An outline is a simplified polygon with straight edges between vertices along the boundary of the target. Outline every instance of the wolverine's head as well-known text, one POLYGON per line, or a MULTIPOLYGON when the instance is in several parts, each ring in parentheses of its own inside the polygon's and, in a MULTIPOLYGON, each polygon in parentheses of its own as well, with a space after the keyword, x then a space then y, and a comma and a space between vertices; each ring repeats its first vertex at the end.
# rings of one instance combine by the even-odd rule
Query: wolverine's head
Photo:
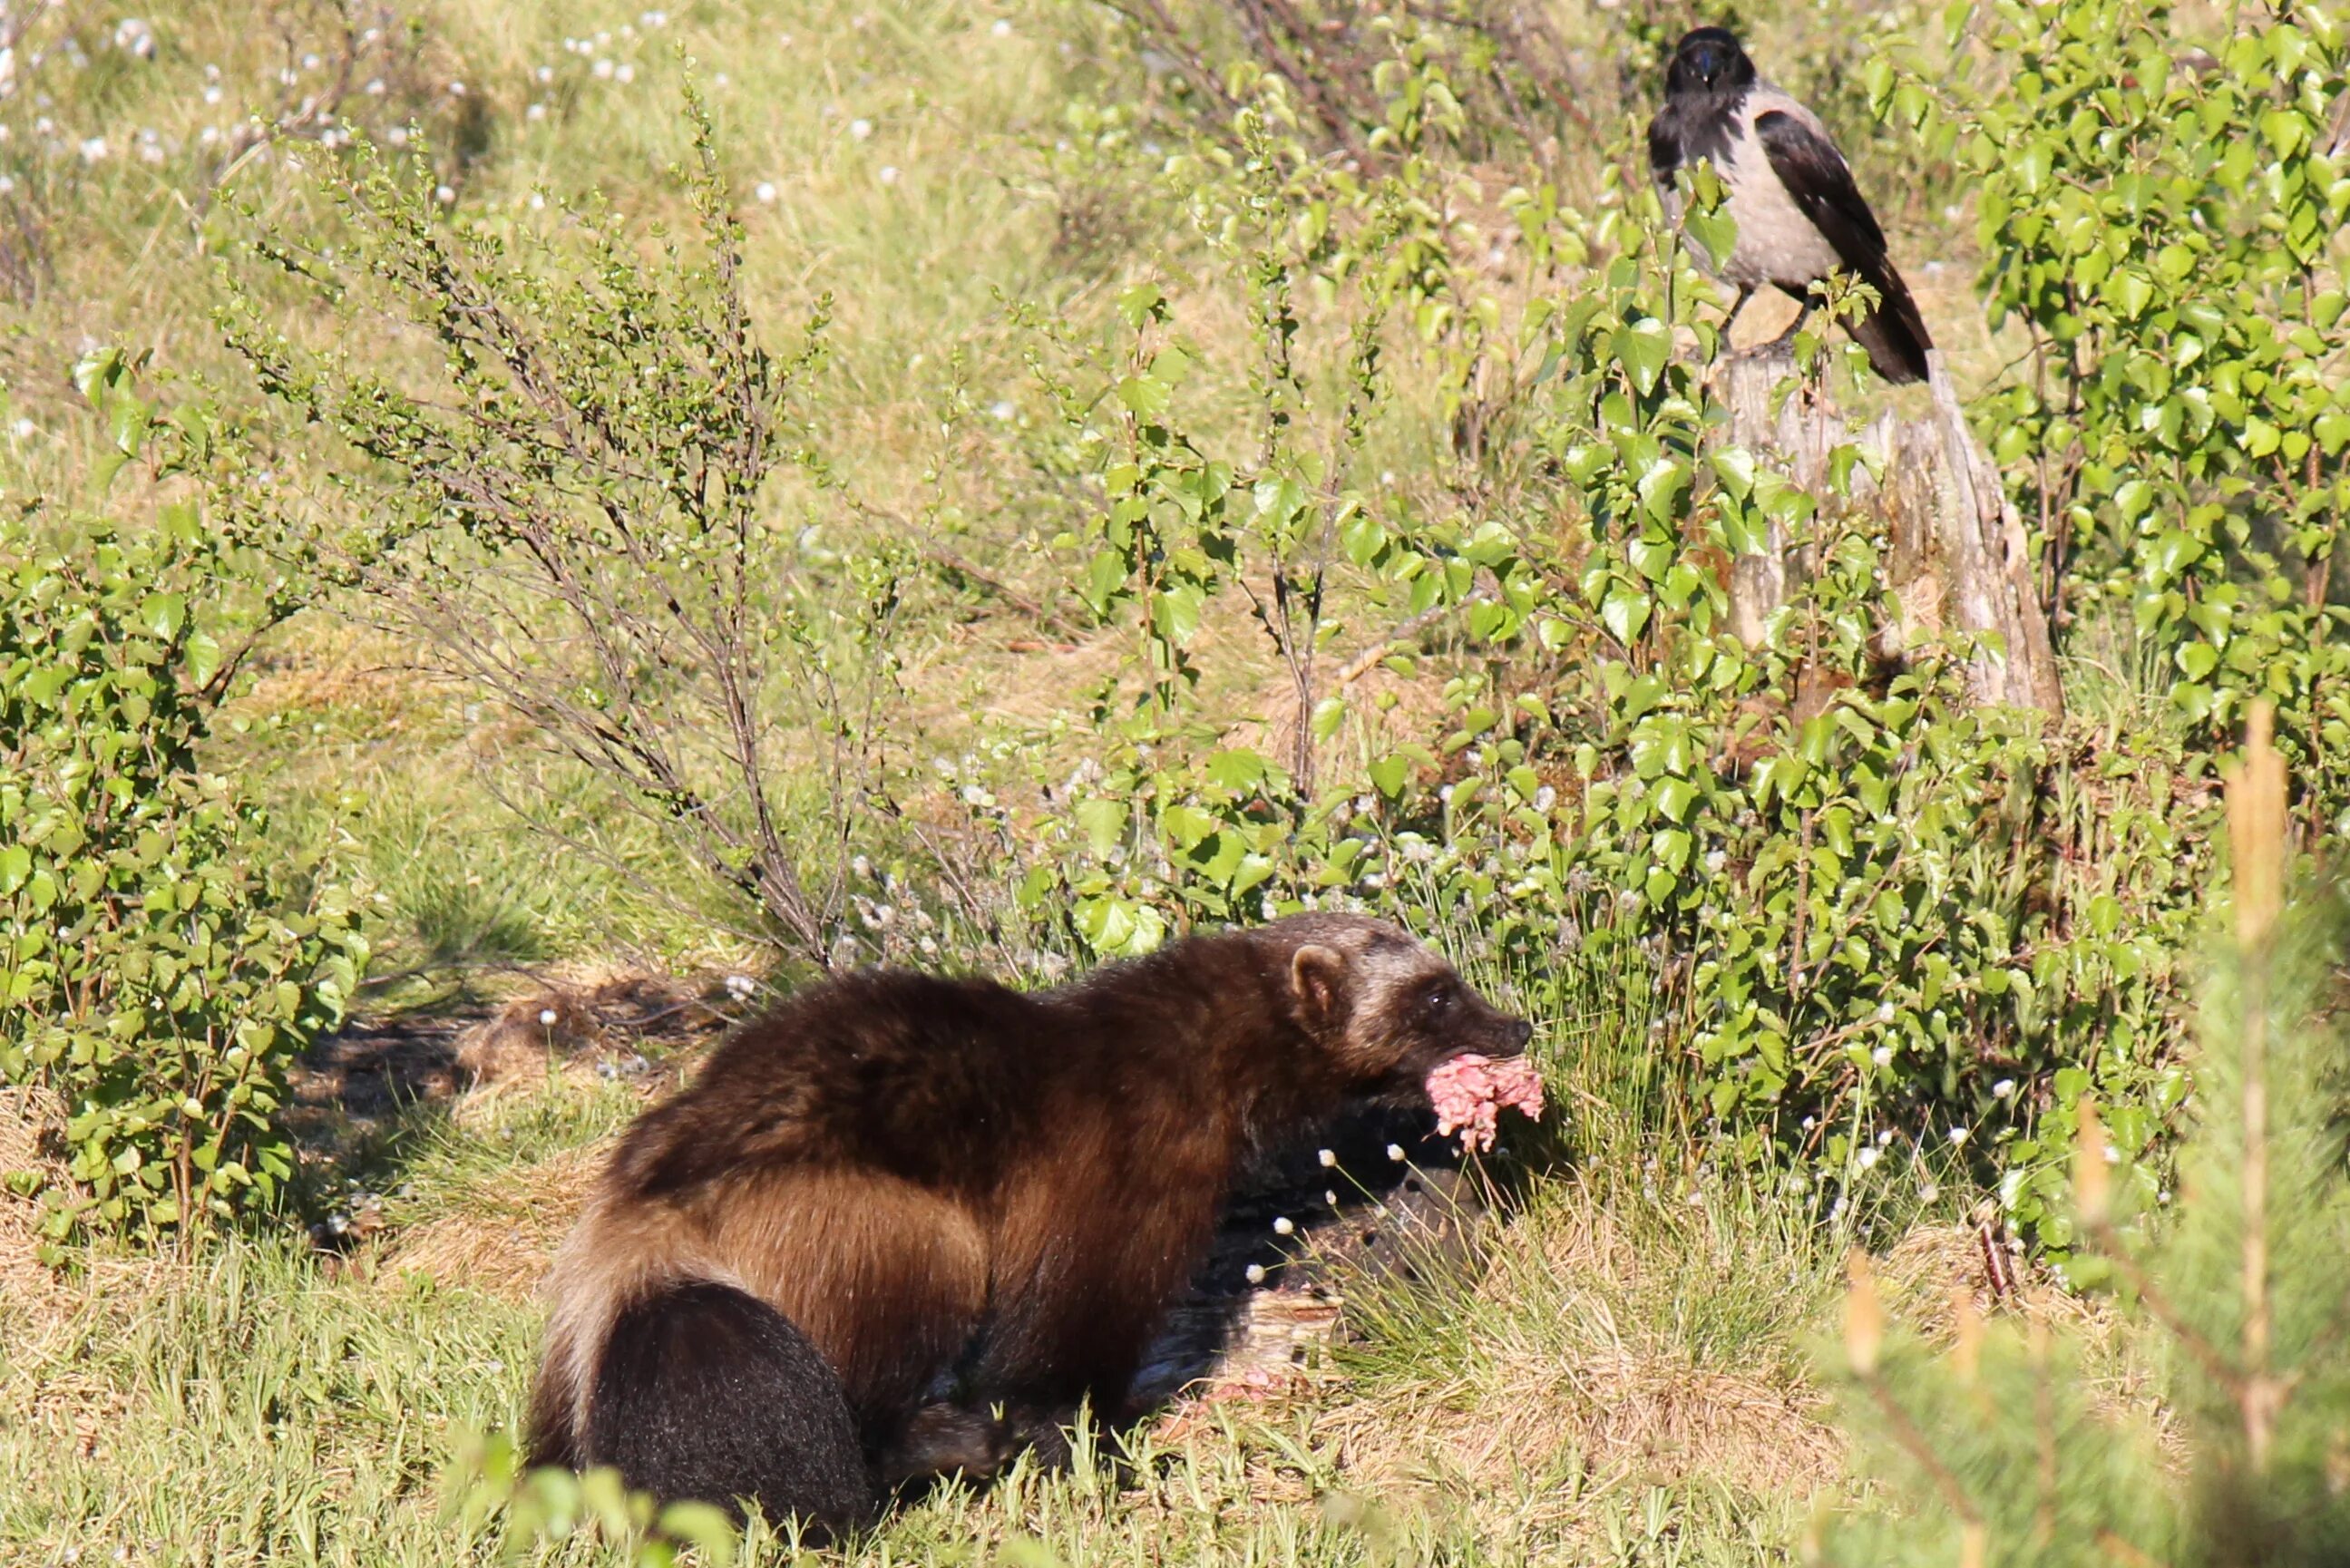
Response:
POLYGON ((1434 1066, 1466 1053, 1499 1059, 1522 1054, 1532 1036, 1531 1023, 1501 1012, 1470 987, 1442 958, 1394 925, 1361 917, 1307 914, 1264 927, 1264 935, 1289 951, 1288 976, 1299 1020, 1345 1078, 1367 1094, 1418 1094, 1434 1066))
POLYGON ((1757 72, 1732 32, 1719 26, 1705 26, 1692 30, 1679 41, 1668 69, 1666 87, 1668 98, 1711 92, 1732 93, 1755 82, 1757 72))

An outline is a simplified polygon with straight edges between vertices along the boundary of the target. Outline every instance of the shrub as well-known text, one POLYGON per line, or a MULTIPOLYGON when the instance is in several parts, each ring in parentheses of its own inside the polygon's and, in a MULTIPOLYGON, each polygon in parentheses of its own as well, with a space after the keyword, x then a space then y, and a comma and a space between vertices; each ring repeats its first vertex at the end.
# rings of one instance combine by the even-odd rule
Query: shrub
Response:
POLYGON ((2350 1387, 2339 1350, 2350 1286, 2350 1169, 2343 1144, 2339 974, 2345 907, 2339 887, 2319 886, 2281 920, 2278 901, 2286 860, 2284 769, 2256 708, 2254 745, 2228 791, 2236 868, 2232 940, 2223 940, 2204 1011, 2197 1122, 2180 1157, 2177 1204, 2132 1160, 2115 1164, 2095 1116, 2085 1111, 2069 1205, 2091 1244, 2074 1262, 2077 1279, 2112 1289, 2128 1350, 2161 1369, 2168 1442, 2110 1405, 2077 1334, 2044 1322, 1985 1324, 1964 1292, 1953 1301, 1953 1342, 1946 1356, 1907 1336, 1889 1337, 1865 1266, 1856 1263, 1842 1353, 1833 1357, 1865 1471, 1885 1483, 1877 1503, 1829 1532, 1827 1560, 1872 1563, 1987 1563, 2332 1564, 2350 1547, 2343 1469, 2350 1387))
MULTIPOLYGON (((245 282, 223 317, 232 342, 281 411, 330 437, 318 481, 337 500, 310 545, 350 610, 400 637, 430 671, 475 691, 521 719, 547 751, 584 768, 622 808, 651 822, 715 894, 696 907, 815 967, 858 950, 847 899, 851 837, 884 809, 898 687, 893 635, 911 554, 894 540, 865 549, 864 514, 832 475, 816 409, 827 355, 822 309, 789 355, 772 354, 758 336, 741 266, 742 233, 699 100, 691 100, 697 163, 678 174, 694 214, 690 244, 663 231, 647 238, 608 213, 570 212, 515 233, 444 211, 421 151, 397 157, 370 146, 318 171, 344 220, 340 239, 262 237, 255 248, 344 338, 323 349, 297 340, 245 282), (388 319, 417 329, 353 351, 388 319)), ((568 851, 603 859, 617 876, 642 877, 536 800, 508 795, 509 805, 568 851)))
POLYGON ((2221 743, 2252 697, 2274 701, 2314 815, 2332 826, 2350 799, 2338 763, 2344 657, 2333 561, 2341 512, 2350 504, 2350 349, 2345 349, 2343 227, 2350 219, 2350 145, 2341 139, 2335 109, 2350 84, 2350 34, 2336 13, 2292 4, 2251 8, 2226 32, 2199 34, 2164 0, 2099 0, 2059 6, 2005 0, 1981 9, 1955 73, 1872 65, 1868 80, 1881 107, 1949 154, 1977 186, 1983 293, 1994 323, 2020 326, 2029 346, 2022 371, 1983 399, 1981 412, 2019 504, 2033 525, 2044 594, 2061 626, 2116 614, 2174 667, 2170 698, 2208 743, 2221 743))
MULTIPOLYGON (((1993 308, 2031 312, 2044 359, 1987 395, 2004 483, 2030 518, 2053 472, 2072 487, 2049 514, 2100 522, 2065 558, 2073 607, 2135 602, 2147 645, 2184 659, 2170 722, 2147 723, 2123 679, 2075 666, 2086 700, 2059 725, 1970 700, 1964 669, 2000 651, 1910 612, 1883 511, 1864 497, 1887 457, 1858 422, 1835 426, 1816 480, 1728 435, 1712 306, 1644 187, 1610 171, 1580 211, 1529 165, 1501 202, 1514 228, 1498 276, 1492 232, 1452 215, 1492 195, 1442 70, 1399 35, 1375 81, 1392 100, 1378 167, 1349 170, 1318 155, 1316 116, 1277 71, 1168 167, 1250 320, 1247 430, 1222 418, 1165 290, 1129 291, 1123 343, 1103 355, 1039 351, 1061 423, 1039 462, 1093 503, 1068 521, 1073 592, 1101 618, 1135 628, 1138 677, 1096 696, 1097 771, 1062 781, 1023 885, 1035 911, 1075 910, 1076 939, 1100 951, 1130 951, 1189 923, 1339 900, 1474 933, 1537 995, 1576 996, 1597 976, 1626 989, 1638 1036, 1611 1043, 1628 1066, 1670 1051, 1684 1123, 1717 1129, 1732 1158, 1792 1162, 1825 1209, 1889 1179, 1930 1196, 1953 1170, 1996 1184, 2016 1220, 2061 1249, 2074 1239, 2061 1189, 2079 1099, 2094 1093, 2116 1147, 2157 1160, 2189 1088, 2175 1053, 2180 961, 2212 862, 2214 719, 2255 688, 2283 695, 2291 746, 2321 750, 2334 697, 2321 514, 2335 493, 2339 343, 2304 327, 2336 310, 2341 176, 2320 121, 2341 88, 2340 39, 2322 17, 2263 13, 2200 71, 2151 71, 2161 30, 2117 1, 2105 35, 2051 7, 2005 9, 1935 99, 1918 78, 1884 74, 1878 100, 1905 126, 1936 125, 1936 145, 1983 182, 1993 308), (2087 296, 2049 269, 2090 241, 2112 267, 2175 238, 2213 268, 2168 304, 2087 296), (1357 472, 1408 355, 1440 405, 1391 409, 1452 437, 1409 486, 1367 485, 1357 472), (1213 727, 1193 695, 1211 660, 1263 668, 1286 678, 1263 728, 1213 727), (1769 548, 1802 580, 1759 628, 1731 628, 1730 565, 1769 548), (1441 727, 1401 725, 1352 680, 1381 664, 1444 681, 1441 727), (2135 384, 2158 369, 2226 428, 2179 427, 2195 447, 2153 451, 2131 432, 2168 417, 2135 384), (2182 528, 2210 534, 2195 584, 2148 597, 2182 528), (2149 526, 2116 530, 2096 500, 2127 459, 2149 526), (1201 635, 1232 599, 1266 636, 1246 644, 1201 635), (2029 151, 2095 168, 2078 181, 2026 179, 2029 151), (2015 109, 2061 74, 2065 120, 2015 109), (2267 150, 2257 196, 2231 175, 2244 146, 2267 150), (2185 641, 2242 640, 2220 675, 2185 641), (2055 387, 2074 412, 2016 431, 2055 387)), ((1795 395, 1817 400, 1851 356, 1817 331, 1800 339, 1795 395)), ((1718 248, 1724 237, 1700 188, 1692 233, 1718 248)), ((2330 822, 2334 786, 2310 774, 2309 810, 2330 822)))
MULTIPOLYGON (((280 866, 264 814, 203 765, 200 748, 227 693, 236 661, 221 648, 224 602, 243 586, 241 541, 187 505, 168 506, 146 527, 27 510, 0 526, 0 1077, 44 1084, 66 1101, 69 1189, 50 1192, 46 1230, 57 1239, 78 1228, 192 1231, 276 1202, 294 1166, 279 1117, 287 1061, 342 1017, 368 955, 348 888, 301 879, 280 866)), ((126 361, 109 353, 86 361, 77 373, 112 432, 117 459, 137 454, 151 412, 131 392, 126 361)))

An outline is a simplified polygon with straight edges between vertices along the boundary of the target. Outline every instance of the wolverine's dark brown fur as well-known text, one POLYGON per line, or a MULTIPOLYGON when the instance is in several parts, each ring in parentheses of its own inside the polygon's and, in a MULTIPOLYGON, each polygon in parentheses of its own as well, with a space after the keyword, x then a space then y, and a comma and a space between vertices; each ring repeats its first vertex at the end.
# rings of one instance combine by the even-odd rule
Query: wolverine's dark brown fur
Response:
MULTIPOLYGON (((1043 1431, 1086 1399, 1112 1420, 1126 1417, 1129 1385, 1149 1338, 1201 1256, 1235 1170, 1254 1151, 1365 1096, 1419 1096, 1428 1070, 1457 1053, 1515 1054, 1531 1031, 1476 997, 1440 960, 1397 929, 1354 917, 1304 916, 1243 933, 1194 939, 1056 991, 1023 994, 993 983, 882 971, 833 981, 795 998, 726 1042, 690 1088, 641 1118, 627 1136, 551 1275, 551 1334, 533 1407, 533 1449, 543 1459, 588 1465, 635 1455, 633 1482, 660 1490, 668 1472, 641 1439, 624 1442, 599 1404, 616 1322, 638 1323, 664 1293, 703 1282, 726 1288, 706 1311, 780 1314, 836 1372, 877 1488, 922 1469, 967 1467, 1004 1436, 1043 1431)), ((851 1523, 791 1454, 738 1478, 767 1509, 851 1523)), ((794 1335, 748 1332, 791 1376, 794 1335)), ((753 1367, 729 1384, 766 1420, 753 1367)), ((835 1428, 821 1409, 807 1421, 812 1445, 835 1428)), ((660 1391, 636 1387, 627 1407, 639 1411, 660 1391)), ((679 1386, 713 1386, 702 1367, 679 1386)))

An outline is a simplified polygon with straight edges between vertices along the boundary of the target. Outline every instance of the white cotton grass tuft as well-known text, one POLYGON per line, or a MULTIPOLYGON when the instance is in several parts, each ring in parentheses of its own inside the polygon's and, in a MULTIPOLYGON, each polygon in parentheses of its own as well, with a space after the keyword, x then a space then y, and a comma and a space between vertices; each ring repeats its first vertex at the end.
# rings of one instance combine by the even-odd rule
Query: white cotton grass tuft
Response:
POLYGON ((1245 1270, 1245 1276, 1249 1283, 1253 1285, 1261 1283, 1264 1281, 1266 1272, 1262 1264, 1250 1263, 1245 1270))
POLYGON ((1273 1229, 1276 1234, 1286 1236, 1294 1233, 1295 1229, 1294 1222, 1286 1216, 1276 1217, 1273 1223, 1273 1229))
POLYGON ((1386 1149, 1387 1156, 1391 1161, 1401 1162, 1405 1160, 1406 1155, 1402 1147, 1399 1144, 1390 1143, 1386 1149))
POLYGON ((1326 1169, 1336 1167, 1337 1161, 1334 1149, 1324 1148, 1318 1151, 1317 1158, 1320 1165, 1326 1169))
POLYGON ((542 1009, 538 1015, 538 1021, 542 1026, 552 1027, 558 1022, 558 1013, 554 1008, 542 1009))

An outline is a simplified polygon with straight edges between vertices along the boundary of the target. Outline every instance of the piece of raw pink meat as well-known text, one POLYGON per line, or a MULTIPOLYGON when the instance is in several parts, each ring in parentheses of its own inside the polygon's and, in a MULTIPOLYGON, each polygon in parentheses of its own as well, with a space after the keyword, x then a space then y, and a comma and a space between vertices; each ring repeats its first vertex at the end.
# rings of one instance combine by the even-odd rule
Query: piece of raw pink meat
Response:
POLYGON ((1446 1060, 1429 1074, 1425 1086, 1439 1116, 1439 1136, 1460 1133, 1464 1152, 1490 1149, 1495 1141, 1499 1109, 1506 1105, 1533 1118, 1540 1118, 1544 1106, 1543 1084, 1531 1060, 1521 1055, 1497 1062, 1481 1054, 1465 1054, 1446 1060))

